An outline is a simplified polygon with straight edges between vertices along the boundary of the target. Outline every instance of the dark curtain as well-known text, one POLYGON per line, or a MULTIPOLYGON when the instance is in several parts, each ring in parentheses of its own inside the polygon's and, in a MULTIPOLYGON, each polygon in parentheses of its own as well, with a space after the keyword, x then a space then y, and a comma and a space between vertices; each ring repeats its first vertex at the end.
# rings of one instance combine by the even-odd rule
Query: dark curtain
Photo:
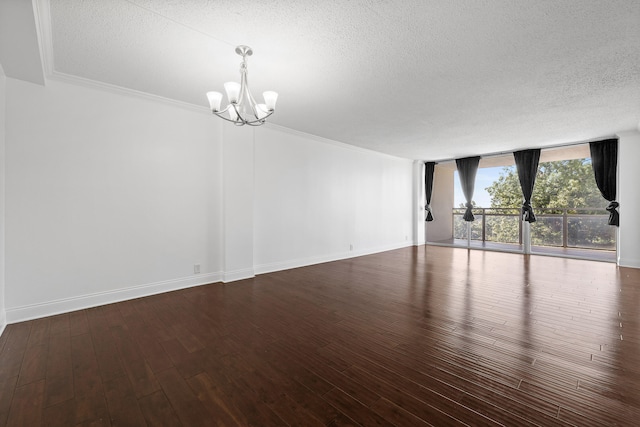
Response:
POLYGON ((474 217, 472 211, 472 201, 474 190, 475 179, 479 163, 480 157, 476 156, 477 157, 472 157, 460 159, 456 159, 456 164, 463 192, 466 199, 466 210, 463 219, 466 221, 474 221, 474 217))
POLYGON ((518 151, 513 153, 518 173, 521 188, 524 200, 522 206, 522 215, 524 220, 531 223, 536 221, 536 219, 531 204, 531 199, 537 173, 541 149, 531 149, 529 150, 518 151))
POLYGON ((433 221, 432 211, 430 206, 431 201, 433 185, 434 172, 436 163, 434 162, 425 162, 425 199, 426 203, 425 207, 426 213, 426 217, 425 221, 433 221))
POLYGON ((589 144, 593 168, 597 185, 603 197, 610 202, 606 209, 610 213, 609 217, 608 224, 618 226, 619 224, 619 214, 616 209, 619 205, 616 201, 616 190, 617 182, 616 178, 617 170, 617 159, 618 139, 609 139, 604 141, 592 142, 589 144))

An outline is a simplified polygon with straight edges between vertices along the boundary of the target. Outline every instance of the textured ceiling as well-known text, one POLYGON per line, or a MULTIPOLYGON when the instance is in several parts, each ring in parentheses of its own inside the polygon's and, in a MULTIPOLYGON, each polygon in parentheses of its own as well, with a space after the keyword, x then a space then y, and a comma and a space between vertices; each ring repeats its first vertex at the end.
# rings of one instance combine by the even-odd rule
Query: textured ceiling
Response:
POLYGON ((239 58, 234 52, 235 45, 247 44, 255 50, 249 61, 249 84, 255 96, 270 88, 280 94, 273 123, 307 133, 403 157, 434 160, 587 140, 613 135, 617 131, 637 128, 640 116, 640 0, 569 1, 495 0, 300 0, 249 1, 243 0, 50 0, 54 71, 166 97, 206 107, 206 90, 222 90, 223 82, 238 79, 239 58))

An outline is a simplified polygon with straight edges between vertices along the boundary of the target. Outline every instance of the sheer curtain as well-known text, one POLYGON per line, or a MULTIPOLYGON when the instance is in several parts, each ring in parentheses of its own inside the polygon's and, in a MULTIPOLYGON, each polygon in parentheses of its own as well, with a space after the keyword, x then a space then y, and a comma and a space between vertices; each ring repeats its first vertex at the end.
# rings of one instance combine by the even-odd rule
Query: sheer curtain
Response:
POLYGON ((617 181, 616 177, 617 173, 617 161, 618 139, 608 139, 608 140, 593 142, 589 143, 593 169, 597 185, 603 197, 610 202, 606 209, 609 213, 608 225, 619 226, 619 214, 617 210, 619 204, 615 201, 616 197, 616 193, 617 181))

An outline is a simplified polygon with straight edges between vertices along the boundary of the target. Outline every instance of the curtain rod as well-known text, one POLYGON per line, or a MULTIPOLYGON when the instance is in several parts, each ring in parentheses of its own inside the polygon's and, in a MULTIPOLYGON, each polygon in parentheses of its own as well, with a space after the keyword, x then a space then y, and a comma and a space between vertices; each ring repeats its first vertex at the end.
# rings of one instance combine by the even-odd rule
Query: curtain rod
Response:
MULTIPOLYGON (((591 142, 598 142, 610 139, 618 139, 617 135, 607 137, 603 137, 593 140, 586 140, 575 142, 565 143, 541 147, 526 148, 515 150, 510 151, 494 152, 481 155, 475 155, 470 156, 458 157, 457 158, 474 157, 479 156, 481 157, 481 159, 501 156, 505 155, 512 154, 516 151, 539 148, 540 149, 555 149, 587 144, 591 142)), ((435 163, 443 163, 454 162, 456 158, 447 158, 440 160, 435 160, 435 163)))

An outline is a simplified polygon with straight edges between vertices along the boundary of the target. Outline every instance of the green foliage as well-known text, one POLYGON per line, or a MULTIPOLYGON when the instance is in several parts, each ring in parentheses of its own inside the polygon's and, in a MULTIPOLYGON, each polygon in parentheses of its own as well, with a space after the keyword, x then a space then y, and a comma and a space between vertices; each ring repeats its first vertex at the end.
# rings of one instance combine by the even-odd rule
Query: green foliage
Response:
MULTIPOLYGON (((602 197, 596 185, 590 159, 575 159, 541 163, 538 170, 532 198, 532 206, 540 208, 586 208, 606 206, 606 203, 602 197)), ((485 189, 492 197, 491 207, 515 207, 520 206, 523 200, 517 173, 515 166, 504 168, 498 180, 485 189)))

